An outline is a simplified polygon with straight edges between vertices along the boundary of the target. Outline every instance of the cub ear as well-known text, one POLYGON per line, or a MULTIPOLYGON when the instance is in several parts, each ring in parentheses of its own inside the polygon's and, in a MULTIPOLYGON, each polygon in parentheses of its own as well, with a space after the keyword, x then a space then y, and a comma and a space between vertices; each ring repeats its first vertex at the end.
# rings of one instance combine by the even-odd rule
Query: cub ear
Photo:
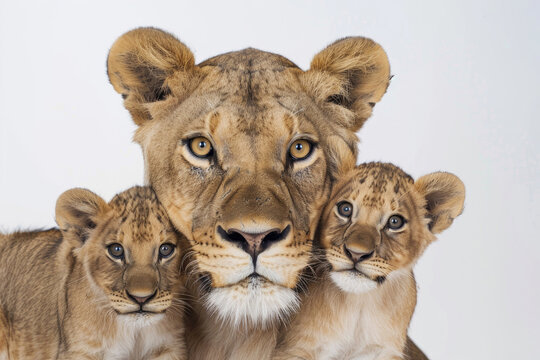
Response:
POLYGON ((90 191, 85 189, 76 188, 67 191, 60 195, 56 204, 56 221, 64 236, 74 237, 82 243, 86 241, 91 230, 95 228, 97 219, 111 209, 102 198, 90 191))
POLYGON ((191 51, 171 34, 155 28, 138 28, 126 33, 116 40, 110 50, 107 61, 107 70, 110 81, 116 91, 122 95, 125 100, 124 105, 130 112, 136 125, 142 125, 146 120, 150 120, 151 116, 144 104, 162 100, 172 92, 168 84, 174 75, 180 72, 186 72, 194 68, 194 57, 191 51))
POLYGON ((344 126, 355 132, 361 128, 367 118, 371 116, 374 105, 382 98, 389 84, 390 78, 390 65, 386 54, 382 47, 370 39, 362 37, 349 37, 337 41, 330 45, 315 56, 312 61, 310 70, 305 73, 307 81, 306 87, 314 91, 314 95, 321 101, 332 103, 341 107, 341 116, 336 117, 344 126))
POLYGON ((429 224, 430 231, 435 234, 439 233, 448 228, 452 223, 454 219, 462 213, 464 207, 465 193, 465 187, 462 181, 456 176, 450 173, 441 172, 437 172, 420 177, 415 183, 415 187, 426 200, 426 207, 431 220, 429 224))

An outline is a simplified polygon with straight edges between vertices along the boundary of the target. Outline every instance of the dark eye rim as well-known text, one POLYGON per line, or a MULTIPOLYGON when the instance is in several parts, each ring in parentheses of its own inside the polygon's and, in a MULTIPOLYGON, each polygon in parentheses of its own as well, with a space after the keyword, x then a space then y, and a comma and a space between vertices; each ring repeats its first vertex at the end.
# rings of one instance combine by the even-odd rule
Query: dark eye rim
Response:
POLYGON ((159 256, 160 258, 164 259, 169 258, 175 253, 176 245, 175 245, 171 243, 164 243, 162 244, 161 244, 158 250, 159 256), (161 247, 163 246, 166 245, 170 247, 171 249, 170 253, 163 255, 161 252, 161 247))
POLYGON ((391 231, 395 231, 399 230, 403 228, 407 222, 407 221, 402 215, 398 214, 393 214, 388 218, 385 228, 391 231), (401 220, 401 224, 400 226, 395 228, 391 227, 390 222, 390 220, 394 217, 399 217, 401 220))
POLYGON ((348 201, 344 200, 345 201, 341 201, 336 204, 336 207, 339 215, 345 217, 345 218, 349 218, 353 215, 352 214, 354 208, 353 204, 348 201), (349 215, 343 214, 341 211, 341 206, 347 204, 351 207, 350 213, 349 215))
POLYGON ((214 156, 215 151, 214 148, 215 148, 210 138, 201 134, 197 134, 188 138, 183 141, 185 146, 186 146, 191 155, 192 155, 197 158, 202 159, 208 159, 214 156), (191 147, 192 141, 193 141, 198 138, 205 138, 208 142, 209 143, 211 148, 208 154, 207 154, 203 156, 197 154, 193 151, 191 147))
POLYGON ((123 246, 119 243, 112 243, 107 246, 107 249, 109 254, 112 258, 120 260, 125 258, 125 250, 123 246), (121 250, 122 248, 121 254, 117 255, 113 254, 112 249, 113 246, 117 246, 116 245, 120 246, 121 250))
POLYGON ((311 157, 311 156, 314 152, 315 148, 317 147, 317 143, 313 140, 308 138, 299 137, 301 138, 297 138, 290 142, 287 149, 288 157, 294 162, 298 162, 306 160, 311 157), (310 147, 309 153, 305 156, 301 158, 294 157, 291 152, 291 148, 293 144, 298 141, 305 141, 309 143, 310 147))

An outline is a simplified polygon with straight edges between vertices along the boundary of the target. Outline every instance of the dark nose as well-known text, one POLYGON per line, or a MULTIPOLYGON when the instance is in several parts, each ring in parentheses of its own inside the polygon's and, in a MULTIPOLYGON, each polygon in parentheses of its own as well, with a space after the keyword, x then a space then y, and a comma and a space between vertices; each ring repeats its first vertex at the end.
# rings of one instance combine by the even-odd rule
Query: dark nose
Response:
POLYGON ((280 241, 286 238, 290 230, 290 224, 282 230, 274 228, 260 233, 250 233, 238 230, 239 229, 231 229, 225 230, 220 226, 218 226, 218 232, 224 240, 235 243, 241 246, 244 251, 251 255, 254 263, 256 263, 257 256, 272 244, 280 241))
POLYGON ((134 295, 127 292, 127 295, 133 300, 140 305, 142 305, 149 301, 149 300, 155 296, 156 292, 153 293, 149 295, 139 296, 134 295))
POLYGON ((348 245, 344 245, 344 251, 345 253, 355 264, 366 260, 373 256, 374 251, 368 252, 363 252, 356 250, 356 251, 351 249, 346 246, 348 245))

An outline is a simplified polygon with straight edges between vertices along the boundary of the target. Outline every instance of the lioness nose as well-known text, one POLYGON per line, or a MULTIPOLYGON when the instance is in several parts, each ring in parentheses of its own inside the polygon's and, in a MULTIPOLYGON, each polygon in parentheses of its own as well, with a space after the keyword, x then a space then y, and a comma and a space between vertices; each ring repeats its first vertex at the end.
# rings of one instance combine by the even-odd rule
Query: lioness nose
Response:
POLYGON ((374 251, 367 252, 363 251, 353 250, 345 245, 344 246, 344 251, 345 253, 355 264, 363 261, 368 259, 373 256, 374 252, 374 251))
POLYGON ((257 256, 272 244, 280 241, 286 238, 290 230, 290 224, 282 230, 274 228, 263 232, 255 233, 251 233, 232 228, 225 231, 221 226, 218 226, 218 232, 224 240, 239 244, 245 252, 251 255, 254 263, 256 262, 257 256))
POLYGON ((148 295, 142 295, 142 296, 139 294, 136 295, 129 292, 126 294, 136 302, 141 305, 145 303, 149 300, 155 296, 156 292, 154 292, 148 295))

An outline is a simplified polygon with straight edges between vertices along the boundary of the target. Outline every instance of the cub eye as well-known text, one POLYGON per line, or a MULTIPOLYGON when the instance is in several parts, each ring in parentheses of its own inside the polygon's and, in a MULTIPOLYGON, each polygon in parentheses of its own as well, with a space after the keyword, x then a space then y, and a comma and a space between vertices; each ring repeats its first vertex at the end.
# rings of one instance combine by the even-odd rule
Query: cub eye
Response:
POLYGON ((159 249, 159 254, 161 258, 167 258, 171 256, 174 251, 175 247, 174 245, 167 243, 163 244, 162 244, 159 249))
POLYGON ((211 156, 213 152, 213 148, 210 142, 206 137, 199 136, 189 140, 189 148, 193 155, 200 158, 207 158, 211 156))
POLYGON ((299 139, 299 140, 294 141, 291 145, 289 149, 289 153, 293 160, 302 160, 306 158, 311 154, 312 150, 313 147, 311 142, 307 140, 303 139, 299 139))
POLYGON ((387 224, 387 228, 391 229, 392 230, 397 230, 403 227, 405 223, 405 219, 402 216, 398 215, 392 215, 388 220, 387 224))
POLYGON ((108 251, 111 256, 112 257, 116 259, 122 259, 124 256, 124 250, 123 246, 117 243, 115 243, 108 246, 108 251))
POLYGON ((337 204, 338 213, 342 216, 349 218, 352 214, 353 207, 351 203, 344 201, 337 204))

